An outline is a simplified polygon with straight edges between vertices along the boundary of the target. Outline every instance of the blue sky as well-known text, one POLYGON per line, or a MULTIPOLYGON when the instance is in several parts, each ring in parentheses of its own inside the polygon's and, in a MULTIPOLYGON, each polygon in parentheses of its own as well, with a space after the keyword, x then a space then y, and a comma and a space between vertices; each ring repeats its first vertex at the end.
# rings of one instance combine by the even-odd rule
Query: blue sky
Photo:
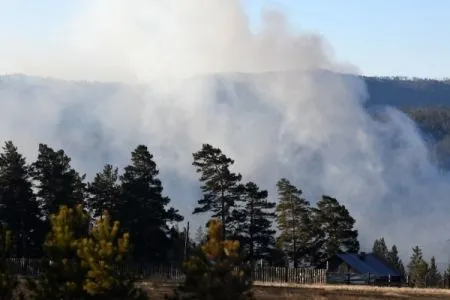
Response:
MULTIPOLYGON (((278 7, 287 13, 292 30, 310 30, 322 34, 332 46, 338 58, 355 64, 367 75, 400 75, 426 77, 450 77, 450 21, 448 17, 450 12, 450 0, 347 0, 343 1, 327 0, 243 0, 245 9, 249 16, 252 27, 257 28, 260 12, 262 8, 268 5, 278 7)), ((73 15, 85 0, 0 0, 0 32, 25 33, 31 38, 37 39, 51 36, 51 32, 56 29, 61 22, 73 15)))

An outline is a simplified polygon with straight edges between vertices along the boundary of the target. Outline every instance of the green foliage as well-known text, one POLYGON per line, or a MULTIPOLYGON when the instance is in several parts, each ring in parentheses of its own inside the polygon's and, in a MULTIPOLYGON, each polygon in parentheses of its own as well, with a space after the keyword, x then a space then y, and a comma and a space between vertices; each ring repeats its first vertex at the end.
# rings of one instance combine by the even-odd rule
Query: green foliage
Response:
POLYGON ((198 201, 198 206, 194 209, 193 214, 211 212, 213 218, 220 218, 223 225, 223 234, 225 238, 229 232, 229 228, 233 222, 232 214, 232 210, 235 205, 235 202, 239 200, 239 183, 242 177, 240 174, 236 174, 230 171, 230 167, 234 164, 234 160, 226 156, 219 148, 215 148, 209 144, 203 144, 201 150, 193 154, 194 159, 193 164, 196 168, 196 172, 200 174, 200 180, 202 184, 201 189, 204 197, 198 201))
POLYGON ((279 244, 293 262, 295 267, 297 267, 301 258, 308 252, 313 232, 311 230, 311 219, 309 202, 302 198, 302 191, 289 182, 286 178, 283 178, 277 182, 278 194, 278 204, 276 208, 278 228, 280 229, 279 244))
POLYGON ((422 107, 418 108, 410 108, 405 110, 409 117, 414 120, 432 145, 431 148, 435 150, 437 162, 441 167, 448 169, 450 166, 450 109, 443 107, 422 107))
POLYGON ((156 164, 153 160, 153 156, 149 151, 146 146, 140 145, 132 152, 131 158, 132 164, 125 167, 124 173, 120 178, 122 191, 119 204, 117 206, 120 212, 120 221, 124 229, 130 233, 131 239, 139 242, 134 245, 133 250, 133 257, 138 260, 157 261, 161 262, 167 260, 167 250, 170 245, 170 241, 168 237, 169 230, 168 223, 182 221, 183 217, 173 208, 165 208, 170 202, 169 198, 162 195, 163 189, 161 181, 157 178, 159 171, 156 164))
POLYGON ((18 289, 19 283, 18 278, 13 274, 11 274, 8 262, 8 258, 10 258, 11 251, 12 247, 12 235, 10 230, 7 230, 5 226, 0 227, 0 300, 6 300, 21 299, 22 296, 18 289))
POLYGON ((0 197, 1 201, 0 212, 0 220, 7 224, 9 229, 13 232, 13 253, 15 257, 34 257, 41 254, 40 248, 44 235, 40 228, 42 228, 42 222, 40 218, 40 214, 39 205, 33 193, 31 180, 29 174, 29 168, 24 157, 19 153, 17 148, 12 142, 8 141, 3 147, 3 151, 0 155, 0 197))
POLYGON ((376 239, 374 242, 372 249, 372 252, 385 261, 389 261, 389 252, 387 246, 383 237, 379 238, 381 239, 376 239))
POLYGON ((410 284, 417 287, 425 287, 426 283, 426 279, 428 271, 428 266, 427 262, 423 259, 423 255, 422 251, 419 246, 415 246, 412 250, 413 252, 410 259, 410 263, 408 265, 408 269, 410 280, 410 284))
POLYGON ((427 276, 426 285, 428 287, 438 287, 441 282, 442 278, 442 276, 438 270, 437 267, 435 259, 435 257, 432 257, 430 263, 427 276))
POLYGON ((199 252, 192 256, 184 263, 183 270, 186 277, 184 283, 175 290, 175 294, 169 299, 186 300, 237 300, 252 299, 250 273, 250 268, 243 263, 239 253, 239 241, 224 240, 223 235, 223 230, 221 222, 216 220, 209 221, 208 240, 202 246, 199 252))
POLYGON ((328 258, 340 252, 358 253, 360 247, 358 239, 358 232, 355 228, 354 230, 355 220, 350 214, 346 207, 338 202, 337 199, 327 196, 323 196, 321 200, 317 202, 317 207, 313 208, 312 222, 315 230, 317 244, 321 245, 314 254, 313 261, 316 264, 323 262, 328 258))
POLYGON ((83 210, 80 205, 72 209, 62 205, 58 213, 50 215, 50 220, 51 228, 44 244, 44 250, 46 257, 43 274, 35 281, 31 281, 29 285, 30 290, 34 293, 34 300, 84 299, 83 281, 86 276, 86 270, 82 267, 80 262, 77 258, 77 248, 80 239, 88 234, 89 222, 89 217, 83 210))
POLYGON ((387 263, 396 270, 400 273, 404 280, 406 278, 406 274, 404 266, 402 261, 399 257, 398 255, 398 251, 396 245, 393 245, 391 249, 388 254, 387 259, 387 263))
POLYGON ((238 232, 237 236, 240 241, 242 250, 246 252, 248 261, 254 262, 259 259, 267 258, 269 255, 271 250, 274 246, 274 236, 275 232, 272 228, 272 221, 276 216, 274 212, 275 203, 267 201, 268 194, 266 190, 260 190, 258 186, 252 182, 248 182, 243 188, 240 201, 244 204, 236 210, 237 232, 238 232))
POLYGON ((88 271, 83 283, 83 288, 93 299, 118 300, 146 299, 145 293, 134 287, 134 281, 131 277, 120 274, 116 266, 124 261, 128 254, 130 247, 129 234, 125 233, 119 236, 119 222, 117 221, 112 224, 109 214, 105 211, 99 220, 97 220, 88 237, 82 238, 77 244, 77 254, 81 262, 81 266, 88 271))
POLYGON ((103 172, 97 173, 93 181, 88 184, 88 192, 89 196, 87 200, 87 204, 90 211, 91 211, 94 218, 100 217, 106 209, 113 217, 117 218, 119 214, 117 209, 117 205, 119 202, 121 188, 118 181, 119 178, 118 173, 118 169, 109 164, 104 167, 103 172))
POLYGON ((170 262, 174 263, 178 266, 181 266, 182 262, 186 259, 186 255, 187 255, 195 248, 195 244, 186 234, 186 228, 180 230, 176 224, 175 226, 170 229, 169 233, 170 241, 170 245, 167 250, 167 255, 170 262))
POLYGON ((123 262, 128 255, 130 244, 128 232, 119 236, 119 223, 115 221, 112 225, 109 214, 105 212, 96 222, 91 230, 89 230, 90 217, 80 205, 72 209, 62 205, 59 212, 50 216, 51 229, 44 244, 44 248, 47 258, 42 275, 36 280, 30 280, 29 287, 35 300, 58 300, 62 299, 79 300, 91 299, 96 300, 120 300, 127 299, 144 300, 148 297, 139 289, 135 288, 134 279, 126 274, 121 274, 115 265, 123 262))
POLYGON ((47 217, 51 214, 57 212, 61 205, 66 205, 70 207, 83 203, 85 192, 85 185, 83 182, 85 176, 80 176, 70 165, 71 159, 61 150, 56 151, 44 144, 39 144, 38 159, 32 165, 32 172, 33 178, 37 183, 37 196, 42 205, 43 214, 47 217))

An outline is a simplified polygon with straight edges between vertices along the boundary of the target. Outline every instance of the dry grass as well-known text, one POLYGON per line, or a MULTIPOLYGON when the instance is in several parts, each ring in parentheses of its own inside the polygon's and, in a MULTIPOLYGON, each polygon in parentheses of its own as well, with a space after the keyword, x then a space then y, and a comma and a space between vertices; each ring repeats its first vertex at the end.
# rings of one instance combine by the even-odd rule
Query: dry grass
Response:
MULTIPOLYGON (((382 299, 386 300, 397 299, 424 300, 437 300, 450 299, 450 290, 438 289, 425 289, 361 286, 335 285, 306 285, 284 284, 271 284, 255 282, 253 290, 257 300, 273 300, 277 299, 296 300, 369 300, 382 299)), ((150 292, 151 299, 164 299, 164 295, 170 295, 176 285, 174 284, 154 283, 146 282, 141 285, 150 292)))
POLYGON ((288 289, 291 294, 296 291, 307 291, 313 294, 317 293, 323 295, 332 295, 365 296, 372 296, 392 298, 406 298, 410 299, 414 298, 433 299, 450 299, 450 290, 446 289, 421 288, 395 287, 358 286, 354 285, 310 285, 288 284, 281 283, 277 284, 271 284, 259 282, 254 282, 255 288, 278 288, 281 293, 283 289, 288 289))

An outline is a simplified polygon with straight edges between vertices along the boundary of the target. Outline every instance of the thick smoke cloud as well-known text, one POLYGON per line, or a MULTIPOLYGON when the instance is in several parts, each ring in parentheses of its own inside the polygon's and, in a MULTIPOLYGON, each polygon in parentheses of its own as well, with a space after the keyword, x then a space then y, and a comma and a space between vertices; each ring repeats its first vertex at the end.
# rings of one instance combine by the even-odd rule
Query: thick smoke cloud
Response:
MULTIPOLYGON (((0 50, 0 71, 79 80, 121 81, 128 84, 66 82, 29 77, 6 77, 0 83, 0 95, 3 107, 0 111, 0 137, 15 140, 30 160, 34 159, 38 142, 45 142, 55 147, 63 147, 72 156, 77 167, 92 176, 105 162, 126 165, 129 153, 138 143, 146 143, 155 155, 168 194, 188 218, 198 196, 197 177, 191 164, 192 154, 206 142, 217 146, 236 160, 235 170, 243 173, 245 180, 254 180, 275 195, 275 182, 282 176, 289 178, 299 186, 313 204, 323 194, 335 196, 348 207, 356 219, 364 247, 369 248, 374 238, 384 236, 389 244, 397 243, 405 260, 411 247, 417 244, 424 247, 427 255, 435 255, 441 263, 447 263, 447 255, 444 251, 450 227, 446 216, 450 203, 446 198, 450 191, 450 181, 430 163, 428 149, 412 121, 395 109, 385 109, 383 122, 372 119, 362 107, 367 96, 364 84, 359 78, 341 73, 357 73, 357 68, 336 60, 329 45, 319 34, 291 32, 282 12, 264 11, 261 30, 255 33, 250 30, 246 16, 237 0, 133 1, 92 0, 87 2, 75 17, 63 25, 53 43, 31 45, 29 40, 21 40, 0 50)), ((190 219, 197 224, 201 221, 190 219)))

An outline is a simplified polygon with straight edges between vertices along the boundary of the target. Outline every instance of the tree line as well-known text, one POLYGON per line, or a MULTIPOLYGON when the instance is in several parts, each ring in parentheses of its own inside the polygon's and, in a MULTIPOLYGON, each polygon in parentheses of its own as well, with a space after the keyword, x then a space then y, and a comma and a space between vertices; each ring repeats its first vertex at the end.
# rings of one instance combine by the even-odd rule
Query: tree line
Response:
MULTIPOLYGON (((104 211, 120 223, 120 231, 129 233, 132 244, 129 259, 153 263, 181 263, 185 258, 186 250, 190 251, 206 240, 202 225, 197 231, 196 238, 186 243, 186 232, 179 229, 178 223, 185 219, 171 204, 171 199, 165 196, 157 165, 147 146, 139 145, 132 151, 130 162, 122 171, 109 163, 87 183, 85 174, 80 174, 71 165, 71 159, 62 149, 56 150, 44 144, 39 144, 37 160, 29 164, 12 141, 7 141, 0 152, 0 220, 12 234, 12 244, 11 257, 39 258, 45 255, 43 245, 51 226, 51 215, 57 213, 62 205, 72 208, 79 206, 86 212, 92 223, 102 217, 104 211)), ((358 231, 354 228, 355 222, 348 209, 335 198, 325 195, 314 205, 304 198, 302 191, 286 178, 281 178, 277 183, 277 201, 271 201, 266 190, 261 188, 254 182, 244 182, 241 174, 231 171, 235 161, 210 144, 203 144, 200 150, 193 154, 193 170, 198 173, 202 195, 193 211, 193 215, 204 214, 221 222, 222 235, 225 239, 238 240, 246 261, 254 264, 261 262, 274 266, 321 266, 331 256, 340 252, 359 253, 358 231)), ((389 251, 383 239, 375 240, 373 251, 402 273, 412 278, 424 268, 421 250, 416 246, 407 271, 399 258, 395 244, 389 251)), ((427 279, 434 278, 435 263, 434 259, 425 265, 427 279)))
POLYGON ((423 250, 418 246, 413 246, 410 260, 406 268, 399 256, 397 247, 394 244, 389 250, 383 237, 375 240, 371 251, 398 271, 405 279, 408 277, 409 285, 417 287, 449 287, 450 281, 450 264, 444 272, 440 272, 436 263, 436 260, 434 256, 431 257, 430 261, 426 261, 423 256, 423 250))
MULTIPOLYGON (((182 262, 184 255, 186 233, 177 226, 185 218, 171 205, 171 199, 164 195, 157 165, 147 146, 139 145, 132 151, 130 164, 121 171, 109 163, 87 183, 85 174, 81 174, 71 166, 71 159, 62 149, 56 150, 45 144, 39 144, 37 159, 29 164, 12 141, 7 141, 0 152, 0 220, 12 233, 13 246, 12 255, 16 257, 38 258, 44 255, 42 245, 50 226, 50 216, 58 211, 62 205, 72 208, 79 204, 93 220, 99 219, 106 209, 113 220, 120 221, 122 232, 129 232, 133 244, 131 259, 136 261, 157 262, 182 262)), ((193 154, 193 165, 199 176, 203 198, 198 200, 192 215, 206 214, 210 217, 217 218, 223 223, 223 237, 239 241, 248 261, 255 262, 260 260, 273 265, 284 265, 291 262, 294 266, 319 264, 330 255, 342 251, 357 252, 359 248, 358 233, 354 228, 355 221, 346 208, 331 196, 323 196, 314 207, 302 195, 302 191, 284 177, 276 183, 278 191, 278 204, 269 200, 267 191, 260 188, 255 182, 242 182, 242 175, 231 171, 234 161, 212 145, 204 144, 199 151, 193 154)), ((189 249, 194 248, 194 241, 188 244, 189 249)))

